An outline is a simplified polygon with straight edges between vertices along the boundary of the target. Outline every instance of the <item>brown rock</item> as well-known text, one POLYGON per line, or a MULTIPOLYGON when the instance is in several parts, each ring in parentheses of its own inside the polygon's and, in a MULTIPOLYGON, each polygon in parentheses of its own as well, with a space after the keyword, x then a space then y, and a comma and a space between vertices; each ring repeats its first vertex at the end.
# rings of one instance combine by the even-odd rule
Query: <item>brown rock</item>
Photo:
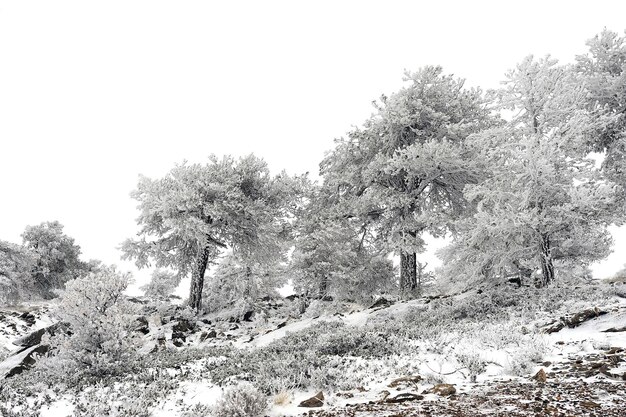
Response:
POLYGON ((542 367, 532 378, 532 379, 540 383, 545 383, 547 379, 547 376, 543 368, 542 367))
POLYGON ((320 391, 314 396, 308 399, 301 402, 298 406, 299 407, 304 407, 308 408, 321 407, 324 405, 324 396, 322 391, 320 391))
POLYGON ((414 375, 416 376, 410 376, 398 378, 392 381, 388 386, 388 387, 393 388, 397 387, 401 385, 411 385, 418 384, 422 379, 422 377, 418 375, 414 375))
POLYGON ((442 396, 446 396, 451 395, 456 393, 456 388, 451 384, 436 384, 429 392, 442 396))
POLYGON ((594 402, 590 400, 584 400, 580 402, 581 406, 582 406, 586 408, 599 408, 601 407, 600 404, 594 402))

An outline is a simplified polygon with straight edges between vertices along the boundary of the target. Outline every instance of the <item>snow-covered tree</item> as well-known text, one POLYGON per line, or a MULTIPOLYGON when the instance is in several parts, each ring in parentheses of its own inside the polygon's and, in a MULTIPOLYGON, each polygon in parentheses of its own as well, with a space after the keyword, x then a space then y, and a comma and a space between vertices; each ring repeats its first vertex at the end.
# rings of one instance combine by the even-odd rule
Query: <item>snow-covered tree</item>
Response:
POLYGON ((88 271, 90 267, 79 259, 81 251, 79 246, 75 244, 74 239, 66 235, 63 231, 63 226, 57 221, 45 222, 35 226, 28 226, 22 235, 24 247, 35 254, 36 260, 32 273, 36 290, 47 298, 54 297, 53 290, 61 289, 67 281, 74 279, 88 271))
POLYGON ((217 311, 230 308, 236 309, 242 314, 254 308, 255 302, 264 297, 274 297, 278 295, 277 289, 283 286, 287 282, 286 268, 284 262, 257 262, 253 264, 246 262, 229 252, 220 262, 212 276, 204 288, 203 299, 208 311, 217 311))
POLYGON ((435 235, 444 234, 448 224, 466 207, 462 191, 465 185, 478 182, 481 178, 483 169, 472 156, 473 150, 464 144, 467 137, 492 123, 479 90, 465 89, 463 81, 443 74, 440 67, 426 67, 415 73, 406 74, 409 85, 389 97, 383 96, 376 105, 376 112, 361 128, 350 132, 347 138, 339 141, 335 149, 322 163, 322 172, 326 186, 336 190, 342 205, 349 207, 347 215, 360 219, 362 225, 366 225, 378 239, 384 241, 388 249, 399 253, 401 262, 400 285, 402 292, 414 292, 417 285, 416 254, 423 250, 424 242, 421 235, 427 231, 435 235))
POLYGON ((27 249, 21 246, 0 240, 0 304, 5 303, 11 303, 15 302, 19 299, 29 295, 28 293, 32 291, 34 282, 31 272, 35 263, 35 255, 27 249))
POLYGON ((365 300, 376 294, 390 290, 393 286, 394 274, 392 263, 388 258, 390 252, 373 237, 369 228, 345 213, 345 206, 341 206, 333 193, 326 188, 313 188, 308 203, 300 212, 294 226, 295 234, 295 247, 290 264, 295 288, 300 294, 306 294, 312 298, 324 298, 328 296, 340 299, 365 300))
POLYGON ((606 175, 613 181, 626 189, 626 37, 622 37, 613 31, 604 30, 601 34, 588 41, 589 53, 582 56, 578 56, 576 70, 581 74, 587 93, 587 108, 594 114, 595 118, 593 125, 594 133, 590 138, 589 145, 591 150, 605 154, 602 167, 606 175))
POLYGON ((150 282, 140 288, 143 291, 145 296, 155 299, 162 300, 167 299, 176 289, 180 283, 180 275, 170 271, 159 269, 155 269, 152 274, 150 282))
POLYGON ((537 286, 546 286, 555 279, 555 261, 562 266, 585 265, 609 255, 611 239, 606 226, 618 220, 616 213, 619 202, 614 185, 595 169, 593 161, 586 158, 585 145, 592 133, 593 114, 584 109, 585 91, 578 77, 567 67, 557 65, 556 61, 549 58, 538 60, 529 57, 510 72, 503 88, 495 93, 496 108, 509 110, 513 115, 507 125, 485 131, 469 140, 473 148, 481 150, 481 157, 489 163, 493 173, 485 181, 465 187, 465 197, 477 207, 474 215, 457 224, 457 241, 443 253, 448 276, 470 278, 519 276, 527 279, 538 268, 537 286))
POLYGON ((59 372, 72 374, 74 372, 84 373, 98 377, 127 371, 135 356, 138 342, 133 333, 137 311, 137 307, 126 299, 124 293, 131 281, 130 275, 118 272, 114 267, 103 267, 99 271, 66 283, 66 289, 62 295, 55 313, 60 322, 65 323, 69 326, 69 333, 57 332, 51 339, 54 356, 44 363, 59 372))
POLYGON ((126 258, 134 258, 139 268, 149 266, 153 260, 157 267, 173 268, 182 276, 191 272, 189 305, 197 311, 201 306, 205 272, 209 263, 214 261, 221 251, 230 248, 235 256, 251 268, 256 261, 265 261, 283 257, 287 248, 284 242, 290 235, 290 217, 299 182, 284 173, 271 177, 266 162, 251 155, 237 160, 229 156, 219 159, 212 155, 207 164, 184 164, 176 166, 163 178, 154 180, 141 176, 137 190, 131 195, 139 201, 140 216, 137 221, 141 227, 138 239, 126 241, 122 246, 126 258))

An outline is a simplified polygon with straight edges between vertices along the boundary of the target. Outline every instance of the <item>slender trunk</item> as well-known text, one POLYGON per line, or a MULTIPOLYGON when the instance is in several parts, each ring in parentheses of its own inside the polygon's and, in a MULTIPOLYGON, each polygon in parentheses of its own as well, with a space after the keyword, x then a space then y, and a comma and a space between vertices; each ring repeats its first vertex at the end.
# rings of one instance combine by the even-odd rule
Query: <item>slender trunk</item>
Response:
POLYGON ((416 253, 400 252, 400 290, 402 295, 405 296, 413 293, 417 286, 416 253))
POLYGON ((318 295, 319 299, 324 299, 328 294, 328 288, 329 282, 328 277, 327 275, 323 275, 319 285, 319 291, 318 295))
POLYGON ((544 287, 550 284, 554 279, 554 269, 553 260, 551 254, 551 250, 549 236, 546 234, 542 234, 541 241, 540 261, 542 274, 541 279, 537 286, 540 287, 544 287))
POLYGON ((200 310, 202 301, 202 293, 204 282, 204 276, 205 274, 209 256, 210 249, 207 245, 198 255, 193 266, 190 288, 189 305, 193 310, 197 312, 200 310))

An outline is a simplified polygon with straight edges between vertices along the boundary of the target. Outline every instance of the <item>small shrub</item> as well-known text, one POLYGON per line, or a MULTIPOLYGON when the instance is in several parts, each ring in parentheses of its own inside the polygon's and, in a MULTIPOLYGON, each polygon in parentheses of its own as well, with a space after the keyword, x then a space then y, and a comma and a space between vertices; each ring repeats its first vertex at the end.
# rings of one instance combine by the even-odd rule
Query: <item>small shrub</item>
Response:
POLYGON ((471 351, 467 352, 455 352, 455 358, 460 365, 467 371, 470 381, 475 383, 477 380, 477 376, 481 374, 486 371, 487 367, 487 361, 481 357, 481 356, 478 352, 471 351))
POLYGON ((52 377, 67 383, 76 383, 81 377, 94 377, 99 378, 109 375, 117 375, 129 372, 136 362, 138 341, 133 331, 137 307, 127 300, 123 294, 130 282, 130 275, 117 272, 114 268, 104 268, 100 271, 68 282, 64 293, 57 309, 56 314, 60 321, 69 324, 70 333, 59 332, 49 339, 53 354, 38 364, 50 371, 52 377))
POLYGON ((242 383, 230 389, 225 393, 212 410, 213 417, 252 417, 259 416, 267 407, 267 399, 262 393, 249 383, 242 383))

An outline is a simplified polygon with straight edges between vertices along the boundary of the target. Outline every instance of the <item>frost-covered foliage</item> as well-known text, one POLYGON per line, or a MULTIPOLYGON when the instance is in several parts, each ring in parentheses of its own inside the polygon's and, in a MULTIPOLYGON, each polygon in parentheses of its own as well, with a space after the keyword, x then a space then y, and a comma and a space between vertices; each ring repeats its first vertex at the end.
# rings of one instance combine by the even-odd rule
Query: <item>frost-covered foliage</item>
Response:
POLYGON ((35 262, 35 255, 30 251, 24 247, 0 240, 0 305, 7 303, 11 304, 16 302, 22 298, 28 297, 29 290, 32 290, 34 282, 31 272, 35 262))
POLYGON ((137 352, 138 344, 133 331, 137 308, 125 298, 124 292, 131 281, 130 275, 118 272, 112 266, 85 277, 76 279, 67 283, 56 312, 58 319, 69 326, 69 334, 60 332, 51 338, 52 354, 42 365, 55 372, 57 376, 66 375, 74 377, 84 375, 100 377, 128 372, 133 365, 137 352))
POLYGON ((593 134, 588 139, 587 144, 592 151, 606 153, 602 165, 602 170, 611 180, 621 185, 622 191, 626 191, 626 107, 624 99, 626 95, 626 38, 606 29, 601 33, 587 42, 589 50, 587 54, 577 57, 576 71, 581 74, 587 93, 587 107, 596 117, 596 123, 592 124, 593 134))
POLYGON ((66 235, 63 231, 63 226, 57 221, 45 222, 35 226, 28 226, 22 235, 24 247, 30 250, 35 256, 35 263, 32 270, 33 280, 35 290, 45 297, 50 298, 54 296, 54 291, 63 288, 66 282, 76 278, 89 271, 89 265, 83 262, 79 258, 81 251, 79 246, 74 243, 74 239, 66 235))
POLYGON ((155 300, 165 300, 174 292, 180 283, 181 279, 180 275, 166 270, 157 269, 152 273, 150 282, 139 289, 144 290, 144 295, 155 300))
POLYGON ((285 267, 281 263, 268 261, 258 262, 245 262, 230 253, 221 261, 212 277, 204 287, 203 296, 207 311, 214 312, 226 309, 235 309, 242 313, 250 309, 261 298, 278 296, 277 289, 284 285, 286 281, 285 267))
POLYGON ((141 215, 138 220, 141 227, 139 239, 126 241, 123 245, 124 257, 135 259, 139 268, 149 266, 151 261, 158 267, 174 268, 181 276, 192 273, 189 303, 194 310, 200 309, 206 268, 224 249, 230 249, 241 259, 252 260, 284 257, 287 247, 284 242, 290 238, 290 224, 288 220, 293 206, 298 198, 301 179, 289 177, 285 172, 272 177, 266 162, 252 155, 236 160, 230 156, 219 159, 212 154, 207 164, 184 164, 176 166, 163 178, 154 180, 141 176, 136 192, 131 195, 140 202, 141 215))
POLYGON ((267 407, 267 399, 264 394, 259 391, 252 385, 248 383, 239 383, 241 384, 227 390, 211 411, 211 415, 215 417, 258 417, 267 407))
POLYGON ((592 133, 590 126, 595 123, 595 115, 585 109, 585 92, 579 79, 570 67, 560 66, 552 59, 535 60, 530 56, 510 72, 504 88, 493 93, 496 108, 513 111, 515 115, 507 124, 474 135, 470 141, 490 167, 490 173, 483 182, 465 187, 464 195, 476 208, 475 213, 456 225, 457 239, 443 254, 445 266, 443 274, 464 281, 487 280, 503 281, 514 276, 528 282, 532 277, 538 286, 545 286, 554 281, 559 272, 579 269, 607 256, 612 242, 607 227, 614 222, 622 223, 618 214, 621 202, 615 186, 595 168, 592 160, 586 158, 586 142, 592 133))
POLYGON ((376 113, 364 123, 364 127, 350 132, 322 162, 321 169, 325 185, 334 191, 339 204, 346 207, 344 216, 359 220, 358 230, 365 236, 366 232, 385 244, 387 250, 399 253, 401 260, 400 287, 404 293, 414 292, 417 285, 415 254, 424 249, 423 232, 439 235, 444 232, 449 224, 466 206, 462 191, 466 184, 476 183, 482 176, 482 168, 472 156, 473 149, 465 145, 465 138, 492 123, 479 90, 464 89, 462 80, 443 74, 441 67, 425 67, 414 73, 406 73, 407 86, 390 96, 384 96, 376 104, 376 113))
POLYGON ((392 262, 387 257, 388 251, 379 246, 369 231, 341 213, 346 209, 338 204, 326 188, 316 189, 310 199, 309 204, 300 212, 294 228, 296 232, 295 247, 291 260, 294 287, 299 294, 304 294, 311 298, 324 298, 328 296, 341 300, 356 300, 370 302, 374 294, 379 294, 392 290, 396 286, 392 262))

